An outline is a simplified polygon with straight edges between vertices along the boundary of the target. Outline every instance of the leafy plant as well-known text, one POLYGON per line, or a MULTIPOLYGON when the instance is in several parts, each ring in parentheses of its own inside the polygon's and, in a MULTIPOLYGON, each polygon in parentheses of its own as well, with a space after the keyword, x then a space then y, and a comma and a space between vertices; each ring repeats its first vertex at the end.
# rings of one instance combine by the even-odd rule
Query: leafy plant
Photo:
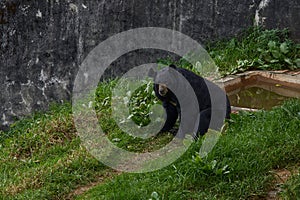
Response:
POLYGON ((219 68, 223 75, 232 74, 249 70, 258 69, 271 70, 290 69, 292 70, 300 68, 300 45, 295 43, 289 39, 289 33, 287 29, 281 30, 265 30, 260 27, 254 27, 245 31, 236 37, 226 41, 227 40, 212 42, 207 45, 207 49, 213 59, 219 68))
POLYGON ((154 94, 153 87, 153 83, 152 81, 148 81, 148 82, 140 87, 135 91, 133 93, 129 101, 129 109, 130 115, 129 117, 137 124, 141 126, 145 126, 149 124, 150 122, 150 117, 149 119, 150 111, 150 107, 154 105, 156 103, 158 103, 158 101, 154 94))
POLYGON ((190 170, 191 168, 192 173, 194 173, 198 176, 206 175, 207 176, 217 175, 218 176, 225 175, 229 173, 230 173, 229 167, 228 165, 220 166, 220 164, 215 159, 213 160, 208 160, 205 156, 203 159, 197 151, 192 157, 190 165, 190 170))

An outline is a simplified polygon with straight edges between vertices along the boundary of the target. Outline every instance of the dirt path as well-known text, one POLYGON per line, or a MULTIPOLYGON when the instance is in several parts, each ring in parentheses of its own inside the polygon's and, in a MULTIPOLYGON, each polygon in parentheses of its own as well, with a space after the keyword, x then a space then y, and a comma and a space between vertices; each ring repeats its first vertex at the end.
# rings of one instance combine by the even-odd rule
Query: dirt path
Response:
POLYGON ((297 173, 298 170, 290 170, 292 171, 285 169, 280 169, 278 170, 274 170, 273 172, 275 176, 274 187, 269 191, 267 196, 266 199, 269 200, 281 200, 280 196, 279 198, 279 193, 281 192, 281 188, 280 186, 285 183, 293 174, 297 173))
POLYGON ((122 172, 116 171, 111 170, 104 173, 104 174, 96 178, 96 181, 89 183, 89 184, 77 187, 77 188, 67 195, 66 196, 64 199, 69 200, 73 200, 74 198, 75 197, 83 194, 92 188, 96 186, 104 183, 108 180, 110 180, 116 176, 120 175, 121 173, 122 172))

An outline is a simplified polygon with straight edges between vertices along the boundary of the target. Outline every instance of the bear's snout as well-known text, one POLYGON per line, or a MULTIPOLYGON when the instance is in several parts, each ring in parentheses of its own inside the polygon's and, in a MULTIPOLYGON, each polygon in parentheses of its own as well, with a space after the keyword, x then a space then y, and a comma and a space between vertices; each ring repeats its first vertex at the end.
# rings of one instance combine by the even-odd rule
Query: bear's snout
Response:
POLYGON ((168 90, 169 89, 165 86, 167 85, 161 84, 159 84, 159 90, 158 91, 161 96, 165 96, 167 94, 168 90))

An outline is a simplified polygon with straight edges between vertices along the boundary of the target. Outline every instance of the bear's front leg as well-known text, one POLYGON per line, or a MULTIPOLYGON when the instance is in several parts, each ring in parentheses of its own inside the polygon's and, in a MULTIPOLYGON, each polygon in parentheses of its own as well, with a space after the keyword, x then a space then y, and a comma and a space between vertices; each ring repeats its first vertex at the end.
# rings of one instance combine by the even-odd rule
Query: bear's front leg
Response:
POLYGON ((162 129, 160 130, 163 132, 165 132, 171 130, 174 126, 177 120, 178 116, 178 112, 176 106, 173 105, 169 102, 165 101, 163 102, 163 106, 166 112, 166 120, 164 125, 162 129))
POLYGON ((199 123, 198 132, 201 136, 205 134, 208 130, 210 124, 211 116, 211 108, 209 108, 202 110, 200 113, 200 119, 199 123))

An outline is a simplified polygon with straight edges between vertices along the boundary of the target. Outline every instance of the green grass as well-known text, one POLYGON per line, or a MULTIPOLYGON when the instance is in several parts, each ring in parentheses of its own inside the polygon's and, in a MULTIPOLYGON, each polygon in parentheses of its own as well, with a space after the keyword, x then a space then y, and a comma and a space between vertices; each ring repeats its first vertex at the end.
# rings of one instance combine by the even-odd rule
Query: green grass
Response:
MULTIPOLYGON (((61 105, 53 105, 47 113, 37 113, 32 116, 19 121, 12 125, 9 131, 5 132, 0 131, 0 180, 0 199, 60 199, 68 197, 69 193, 78 187, 97 180, 102 177, 107 178, 113 177, 116 172, 108 168, 92 157, 82 145, 80 139, 77 135, 73 120, 72 111, 72 106, 68 103, 61 105)), ((94 105, 98 113, 99 121, 107 135, 117 146, 130 151, 138 152, 155 150, 163 146, 173 138, 171 134, 164 134, 159 137, 152 137, 145 140, 125 134, 119 129, 115 128, 117 125, 111 116, 110 99, 111 92, 117 80, 108 83, 104 82, 99 85, 96 92, 96 101, 94 105)), ((155 101, 152 91, 148 90, 148 94, 145 99, 137 95, 131 101, 132 105, 140 104, 144 100, 148 102, 155 101)), ((137 123, 147 123, 149 120, 144 107, 131 106, 133 112, 143 116, 144 121, 139 120, 137 123), (145 112, 137 112, 140 108, 145 112)))
MULTIPOLYGON (((80 144, 80 139, 76 136, 71 113, 71 106, 68 104, 53 106, 49 112, 42 114, 37 114, 14 124, 9 132, 1 132, 0 182, 0 199, 62 199, 68 197, 74 189, 100 179, 105 179, 102 183, 77 199, 148 199, 157 197, 163 199, 239 199, 263 197, 271 186, 273 177, 271 170, 284 167, 295 166, 300 163, 300 139, 299 135, 300 125, 300 100, 294 100, 285 103, 281 108, 276 108, 268 112, 248 113, 244 112, 238 115, 233 115, 226 133, 222 136, 212 152, 205 159, 201 159, 197 153, 200 148, 202 140, 194 143, 182 157, 170 166, 155 172, 140 174, 124 173, 115 177, 116 173, 93 158, 80 144)), ((109 100, 107 96, 114 83, 104 84, 97 89, 96 109, 106 117, 100 117, 100 122, 107 131, 109 139, 120 138, 114 143, 124 149, 137 152, 153 151, 169 142, 172 136, 167 134, 144 140, 130 136, 115 128, 115 123, 110 118, 109 100), (102 101, 105 97, 108 102, 102 101)), ((296 194, 297 190, 293 188, 285 191, 290 195, 296 194)), ((291 182, 293 186, 298 185, 291 182)))
POLYGON ((282 187, 283 190, 281 194, 282 198, 287 199, 296 199, 300 197, 300 170, 298 170, 298 173, 290 178, 282 187))
POLYGON ((229 127, 208 157, 202 160, 198 158, 197 153, 200 150, 201 140, 194 144, 185 154, 182 158, 172 165, 168 167, 155 172, 140 174, 131 174, 125 173, 106 183, 99 185, 77 199, 150 199, 152 193, 156 192, 160 199, 235 199, 260 198, 264 197, 272 185, 273 176, 271 172, 272 169, 282 168, 297 165, 300 161, 300 140, 299 136, 300 124, 300 100, 285 103, 281 108, 276 108, 268 112, 263 111, 256 113, 242 113, 238 115, 232 115, 232 119, 229 127))
POLYGON ((87 183, 94 180, 98 176, 100 176, 106 172, 107 168, 89 155, 84 148, 80 146, 80 140, 76 137, 71 112, 71 107, 69 104, 52 106, 50 113, 37 114, 29 118, 19 121, 13 125, 9 132, 1 132, 1 146, 0 150, 1 154, 0 161, 0 199, 58 199, 64 196, 78 185, 87 183))

